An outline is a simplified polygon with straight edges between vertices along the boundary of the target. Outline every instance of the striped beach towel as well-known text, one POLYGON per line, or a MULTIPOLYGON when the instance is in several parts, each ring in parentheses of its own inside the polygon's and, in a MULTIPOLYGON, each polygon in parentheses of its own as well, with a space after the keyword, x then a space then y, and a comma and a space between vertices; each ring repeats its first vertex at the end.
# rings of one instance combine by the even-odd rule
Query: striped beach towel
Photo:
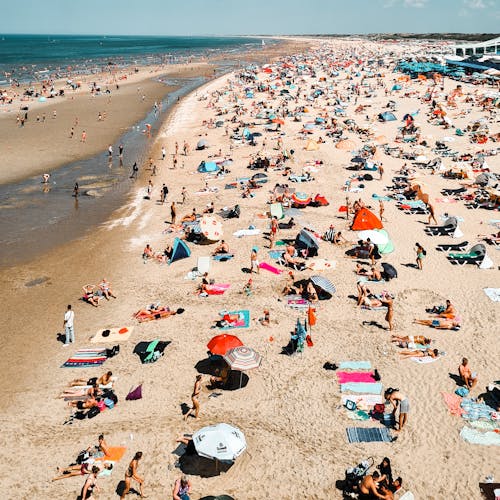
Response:
POLYGON ((392 442, 393 440, 389 430, 385 427, 381 428, 376 427, 374 428, 368 428, 352 427, 346 429, 347 436, 349 443, 370 442, 392 442))
POLYGON ((100 348, 83 348, 85 349, 80 349, 64 363, 61 367, 68 368, 77 367, 81 368, 82 367, 101 366, 107 359, 106 353, 106 349, 100 348))

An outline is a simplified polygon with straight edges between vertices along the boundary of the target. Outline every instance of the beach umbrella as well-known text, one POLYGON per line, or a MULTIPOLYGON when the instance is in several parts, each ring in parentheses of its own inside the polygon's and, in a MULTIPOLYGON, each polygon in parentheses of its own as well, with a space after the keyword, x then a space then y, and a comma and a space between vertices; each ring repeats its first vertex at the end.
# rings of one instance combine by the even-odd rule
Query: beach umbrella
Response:
POLYGON ((223 358, 232 370, 244 371, 254 369, 260 366, 262 359, 261 355, 252 349, 246 346, 240 346, 229 349, 223 357, 223 358))
POLYGON ((378 231, 374 230, 366 230, 357 232, 357 237, 361 240, 365 240, 365 241, 369 238, 373 243, 377 245, 381 245, 386 244, 389 239, 387 235, 378 231))
POLYGON ((199 223, 200 228, 201 232, 207 240, 214 241, 220 240, 223 234, 222 226, 222 222, 213 215, 204 215, 201 219, 199 223))
POLYGON ((207 347, 212 354, 221 356, 225 355, 227 351, 231 349, 236 347, 243 346, 243 342, 237 337, 233 335, 227 334, 222 334, 216 336, 211 339, 207 345, 207 347))
POLYGON ((202 139, 198 141, 196 148, 199 150, 200 150, 204 149, 208 147, 208 143, 206 139, 202 139))
POLYGON ((291 198, 294 203, 300 205, 306 206, 307 205, 311 202, 311 198, 308 194, 301 192, 297 192, 292 194, 291 198))
POLYGON ((237 428, 225 423, 222 423, 204 427, 194 433, 192 439, 196 450, 199 455, 207 458, 221 461, 232 462, 245 450, 247 446, 244 434, 237 428))
POLYGON ((278 118, 274 118, 273 120, 272 118, 272 123, 276 123, 282 125, 286 124, 285 123, 283 119, 278 118))
POLYGON ((310 278, 312 283, 319 288, 325 292, 331 295, 332 295, 336 292, 336 288, 335 287, 329 280, 322 276, 315 275, 310 278))

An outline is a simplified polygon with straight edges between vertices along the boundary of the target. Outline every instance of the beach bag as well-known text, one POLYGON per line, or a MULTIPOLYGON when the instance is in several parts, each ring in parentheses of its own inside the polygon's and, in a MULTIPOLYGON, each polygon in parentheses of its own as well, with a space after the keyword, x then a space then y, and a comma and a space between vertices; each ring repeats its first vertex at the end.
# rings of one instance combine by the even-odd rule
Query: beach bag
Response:
POLYGON ((352 411, 356 410, 357 406, 355 402, 351 400, 346 400, 345 405, 345 406, 348 410, 352 411))
POLYGON ((108 408, 110 409, 114 408, 115 403, 112 399, 108 398, 105 398, 103 401, 103 406, 108 408))
POLYGON ((455 394, 456 394, 461 397, 464 397, 468 395, 469 394, 469 390, 465 387, 460 387, 456 389, 455 394))
POLYGON ((92 407, 87 413, 87 417, 90 419, 94 418, 96 416, 100 413, 100 410, 98 406, 94 407, 92 407))
POLYGON ((134 389, 130 391, 126 397, 126 400, 137 400, 142 399, 142 384, 141 384, 134 389))
POLYGON ((97 377, 93 377, 91 378, 87 381, 87 385, 91 385, 92 386, 97 383, 97 377))
POLYGON ((379 403, 374 405, 373 412, 375 414, 383 414, 385 411, 385 406, 383 403, 379 403))
POLYGON ((100 400, 99 402, 98 400, 97 407, 98 407, 100 412, 104 411, 106 408, 105 400, 100 400))

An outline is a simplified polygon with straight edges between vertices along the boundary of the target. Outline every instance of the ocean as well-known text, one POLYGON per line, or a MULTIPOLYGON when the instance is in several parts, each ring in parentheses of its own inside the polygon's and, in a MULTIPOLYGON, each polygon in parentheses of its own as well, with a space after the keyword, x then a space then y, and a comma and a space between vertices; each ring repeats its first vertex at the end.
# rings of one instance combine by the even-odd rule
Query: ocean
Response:
POLYGON ((7 84, 13 80, 22 83, 47 79, 49 76, 59 78, 70 77, 78 74, 101 71, 103 67, 122 66, 134 64, 140 65, 183 62, 191 58, 206 56, 213 56, 219 53, 235 53, 261 47, 261 38, 231 37, 180 37, 146 36, 86 36, 64 35, 0 35, 0 84, 7 84))

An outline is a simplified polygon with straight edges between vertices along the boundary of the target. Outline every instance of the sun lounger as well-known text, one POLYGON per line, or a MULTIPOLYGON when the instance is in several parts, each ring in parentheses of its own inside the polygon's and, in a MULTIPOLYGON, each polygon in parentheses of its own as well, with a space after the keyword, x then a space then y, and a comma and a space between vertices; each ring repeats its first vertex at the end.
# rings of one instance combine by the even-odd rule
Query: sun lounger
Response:
POLYGON ((441 244, 436 246, 436 250, 441 251, 463 251, 467 247, 469 243, 468 241, 464 241, 464 242, 456 244, 441 244))

